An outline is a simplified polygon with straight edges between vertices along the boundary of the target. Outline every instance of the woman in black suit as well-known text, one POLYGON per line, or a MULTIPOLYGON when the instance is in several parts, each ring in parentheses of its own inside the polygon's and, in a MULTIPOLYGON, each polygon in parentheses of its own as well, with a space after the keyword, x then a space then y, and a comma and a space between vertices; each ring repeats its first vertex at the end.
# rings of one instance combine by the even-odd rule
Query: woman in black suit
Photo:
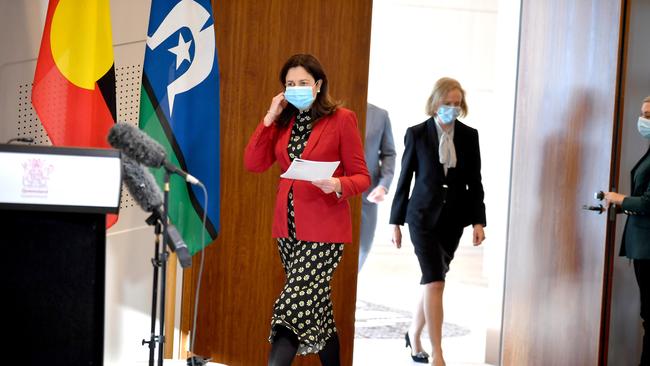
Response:
POLYGON ((420 337, 425 323, 431 340, 433 364, 438 366, 445 365, 441 347, 441 339, 443 316, 443 296, 445 276, 460 240, 464 227, 473 225, 473 245, 480 245, 485 237, 483 229, 486 225, 484 194, 480 171, 481 167, 478 132, 457 120, 457 116, 465 116, 468 110, 463 89, 458 81, 450 78, 441 78, 436 83, 426 105, 426 111, 430 118, 424 122, 408 129, 405 136, 405 149, 402 159, 401 172, 393 200, 390 221, 393 226, 393 243, 400 249, 402 236, 400 226, 408 222, 411 239, 421 268, 423 292, 411 325, 405 336, 406 344, 411 347, 411 356, 414 361, 428 363, 429 356, 422 348, 420 337), (415 184, 409 198, 411 181, 415 173, 415 184))
MULTIPOLYGON (((608 206, 615 203, 624 213, 628 215, 624 229, 620 254, 633 260, 636 279, 640 290, 641 310, 640 314, 643 321, 644 333, 641 360, 640 365, 646 366, 650 364, 650 145, 646 152, 633 168, 631 172, 631 192, 629 196, 614 192, 606 192, 604 197, 608 206)), ((637 124, 639 132, 645 139, 650 139, 650 95, 644 99, 641 109, 641 115, 638 120, 637 124)))

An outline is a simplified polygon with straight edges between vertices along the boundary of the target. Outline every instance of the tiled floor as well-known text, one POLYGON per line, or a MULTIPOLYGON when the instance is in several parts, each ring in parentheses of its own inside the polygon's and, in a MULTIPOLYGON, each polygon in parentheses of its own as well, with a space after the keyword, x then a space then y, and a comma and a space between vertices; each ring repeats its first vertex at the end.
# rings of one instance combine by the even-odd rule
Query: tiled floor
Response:
MULTIPOLYGON (((420 294, 419 275, 419 267, 411 244, 406 242, 400 250, 395 249, 386 238, 378 237, 367 261, 358 279, 356 334, 354 354, 354 366, 389 365, 417 365, 411 359, 403 341, 404 332, 408 327, 413 308, 420 294)), ((444 298, 445 316, 443 331, 443 348, 448 366, 473 366, 484 365, 485 343, 485 303, 486 284, 482 274, 482 248, 461 244, 448 274, 444 298)), ((423 338, 425 349, 429 350, 428 339, 423 338)))

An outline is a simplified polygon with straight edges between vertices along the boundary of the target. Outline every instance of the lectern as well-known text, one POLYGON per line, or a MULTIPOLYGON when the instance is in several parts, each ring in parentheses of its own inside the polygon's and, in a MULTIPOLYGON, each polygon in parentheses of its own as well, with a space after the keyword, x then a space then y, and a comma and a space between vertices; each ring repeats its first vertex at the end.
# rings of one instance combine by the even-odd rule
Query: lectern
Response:
POLYGON ((7 360, 3 355, 3 364, 31 365, 103 365, 106 213, 118 213, 121 188, 120 154, 117 150, 46 147, 42 146, 0 145, 0 240, 2 252, 0 267, 4 273, 2 277, 3 318, 7 360))

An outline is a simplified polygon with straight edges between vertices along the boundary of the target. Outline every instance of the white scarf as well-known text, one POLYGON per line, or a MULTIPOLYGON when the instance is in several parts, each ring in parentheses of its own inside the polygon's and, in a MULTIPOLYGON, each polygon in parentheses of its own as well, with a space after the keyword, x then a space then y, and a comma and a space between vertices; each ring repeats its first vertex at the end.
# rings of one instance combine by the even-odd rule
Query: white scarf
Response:
POLYGON ((455 147, 453 140, 454 129, 447 132, 439 126, 437 126, 439 134, 439 162, 443 165, 444 169, 446 175, 449 168, 453 168, 456 167, 457 159, 455 147))

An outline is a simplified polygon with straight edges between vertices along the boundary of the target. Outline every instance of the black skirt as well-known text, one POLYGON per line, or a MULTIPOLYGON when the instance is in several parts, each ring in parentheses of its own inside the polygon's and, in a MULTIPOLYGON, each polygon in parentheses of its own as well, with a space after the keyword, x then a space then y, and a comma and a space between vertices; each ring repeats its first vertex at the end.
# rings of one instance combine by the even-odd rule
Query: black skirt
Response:
POLYGON ((463 227, 447 219, 448 217, 443 210, 437 223, 432 227, 426 227, 409 223, 409 232, 420 267, 422 275, 420 284, 425 284, 440 281, 444 281, 451 262, 458 247, 460 239, 463 233, 463 227))

